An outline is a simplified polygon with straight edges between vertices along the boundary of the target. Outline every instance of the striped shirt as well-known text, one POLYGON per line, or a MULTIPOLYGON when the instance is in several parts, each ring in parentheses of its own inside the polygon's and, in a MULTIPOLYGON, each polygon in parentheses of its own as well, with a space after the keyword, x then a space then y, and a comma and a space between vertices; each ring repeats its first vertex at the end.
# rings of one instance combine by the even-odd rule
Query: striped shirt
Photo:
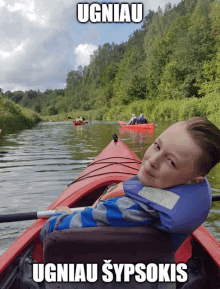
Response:
POLYGON ((51 217, 48 220, 44 225, 40 233, 40 237, 42 241, 46 235, 54 231, 76 228, 96 227, 105 226, 147 226, 152 225, 159 222, 159 216, 157 212, 153 209, 148 206, 143 204, 128 197, 118 197, 103 201, 99 201, 95 208, 86 208, 81 211, 73 212, 73 214, 69 214, 65 212, 60 212, 55 214, 51 217))

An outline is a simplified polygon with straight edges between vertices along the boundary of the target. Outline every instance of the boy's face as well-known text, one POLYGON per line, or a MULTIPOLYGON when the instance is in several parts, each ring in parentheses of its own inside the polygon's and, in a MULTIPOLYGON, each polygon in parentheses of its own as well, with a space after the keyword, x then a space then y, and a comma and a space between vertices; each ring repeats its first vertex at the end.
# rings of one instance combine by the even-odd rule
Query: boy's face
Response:
POLYGON ((185 122, 180 122, 173 125, 163 132, 147 150, 142 161, 142 165, 138 173, 138 177, 141 183, 147 186, 159 188, 168 188, 177 185, 190 183, 193 181, 199 182, 205 179, 197 174, 197 164, 199 159, 202 154, 202 149, 198 146, 185 129, 185 122))

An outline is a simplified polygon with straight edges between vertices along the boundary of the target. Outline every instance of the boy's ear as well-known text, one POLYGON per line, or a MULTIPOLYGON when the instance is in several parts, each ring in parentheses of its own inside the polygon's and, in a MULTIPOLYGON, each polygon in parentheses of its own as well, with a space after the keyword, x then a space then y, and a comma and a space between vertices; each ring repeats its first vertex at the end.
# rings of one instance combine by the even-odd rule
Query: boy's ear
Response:
POLYGON ((204 182, 204 177, 202 176, 198 176, 196 177, 192 180, 187 183, 188 184, 195 184, 199 183, 204 182))

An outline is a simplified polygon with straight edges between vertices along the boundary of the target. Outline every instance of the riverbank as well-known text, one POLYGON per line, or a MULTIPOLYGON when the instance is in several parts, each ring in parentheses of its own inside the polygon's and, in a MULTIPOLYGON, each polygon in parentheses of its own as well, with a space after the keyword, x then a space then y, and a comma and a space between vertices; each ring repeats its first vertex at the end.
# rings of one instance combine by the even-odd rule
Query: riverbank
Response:
POLYGON ((143 113, 149 122, 162 121, 172 121, 170 120, 179 121, 184 120, 194 116, 201 116, 206 118, 213 122, 220 122, 220 99, 218 93, 213 93, 201 98, 178 99, 180 100, 167 99, 163 100, 138 100, 133 102, 128 105, 124 106, 120 105, 113 107, 109 109, 100 109, 87 111, 77 110, 67 113, 59 114, 51 116, 42 116, 42 120, 47 121, 51 120, 54 121, 62 121, 71 120, 79 116, 83 116, 87 120, 93 120, 116 121, 120 119, 125 120, 129 120, 134 112, 137 116, 141 113, 143 113))
POLYGON ((22 129, 29 128, 33 127, 36 123, 40 122, 41 120, 40 116, 35 112, 29 109, 25 109, 11 101, 12 100, 4 99, 0 94, 0 129, 2 129, 2 134, 3 134, 11 132, 15 132, 22 129))

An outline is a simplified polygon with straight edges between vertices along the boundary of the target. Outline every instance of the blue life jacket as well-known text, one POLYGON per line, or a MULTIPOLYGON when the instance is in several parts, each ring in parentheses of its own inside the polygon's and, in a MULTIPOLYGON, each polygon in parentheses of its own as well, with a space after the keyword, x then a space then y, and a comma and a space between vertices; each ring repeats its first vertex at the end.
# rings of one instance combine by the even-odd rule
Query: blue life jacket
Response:
POLYGON ((147 123, 147 122, 146 118, 142 117, 139 117, 138 119, 138 123, 141 124, 147 123))
POLYGON ((137 176, 134 176, 123 183, 123 189, 125 194, 129 197, 151 207, 158 212, 161 221, 157 223, 154 226, 159 229, 172 234, 172 243, 176 251, 194 230, 195 231, 205 220, 208 215, 210 209, 212 196, 210 184, 206 178, 204 182, 191 185, 179 185, 161 190, 159 188, 158 193, 152 190, 152 194, 148 193, 144 194, 143 189, 152 189, 149 187, 145 187, 139 180, 137 176), (163 198, 163 190, 165 194, 163 198), (171 206, 169 207, 172 202, 171 206))

